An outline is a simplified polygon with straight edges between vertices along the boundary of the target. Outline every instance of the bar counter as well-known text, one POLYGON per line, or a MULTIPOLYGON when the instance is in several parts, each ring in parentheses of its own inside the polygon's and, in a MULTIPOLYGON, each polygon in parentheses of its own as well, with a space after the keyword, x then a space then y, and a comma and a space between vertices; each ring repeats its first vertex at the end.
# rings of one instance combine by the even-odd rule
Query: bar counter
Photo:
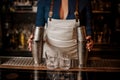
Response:
POLYGON ((45 64, 41 64, 38 66, 34 66, 33 57, 14 57, 8 56, 10 57, 6 56, 1 56, 0 59, 1 62, 0 67, 2 69, 15 69, 30 70, 38 70, 47 71, 45 70, 50 71, 67 71, 74 72, 78 71, 79 73, 79 71, 88 72, 120 72, 120 59, 106 59, 96 58, 98 57, 91 58, 89 59, 87 64, 86 67, 80 68, 76 67, 68 69, 70 70, 59 69, 59 68, 52 70, 46 68, 45 64))

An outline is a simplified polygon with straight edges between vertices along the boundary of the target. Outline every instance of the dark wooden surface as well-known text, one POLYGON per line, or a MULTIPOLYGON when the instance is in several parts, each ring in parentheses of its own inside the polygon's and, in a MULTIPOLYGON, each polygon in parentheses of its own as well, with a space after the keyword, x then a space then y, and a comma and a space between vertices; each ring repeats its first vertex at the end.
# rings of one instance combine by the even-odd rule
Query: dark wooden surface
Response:
MULTIPOLYGON (((105 59, 98 57, 92 57, 90 58, 89 58, 87 62, 86 67, 79 68, 77 67, 71 68, 68 70, 66 71, 73 71, 71 72, 77 71, 92 72, 120 72, 120 59, 105 59)), ((0 57, 1 61, 0 68, 2 69, 6 68, 7 70, 7 68, 12 69, 16 69, 31 70, 44 70, 42 71, 48 70, 45 65, 46 64, 40 64, 39 66, 35 66, 33 61, 33 57, 12 57, 8 56, 10 57, 6 56, 8 57, 4 56, 2 56, 0 57)), ((56 68, 58 69, 54 69, 53 71, 65 71, 67 70, 56 68)))

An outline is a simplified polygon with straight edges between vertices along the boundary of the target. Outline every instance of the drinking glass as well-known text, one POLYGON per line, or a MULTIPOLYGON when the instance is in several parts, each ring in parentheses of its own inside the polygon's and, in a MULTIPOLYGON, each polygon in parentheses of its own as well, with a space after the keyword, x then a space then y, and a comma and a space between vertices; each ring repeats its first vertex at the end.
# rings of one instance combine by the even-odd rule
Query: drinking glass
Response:
POLYGON ((48 69, 54 69, 58 67, 58 58, 57 54, 53 56, 49 54, 45 53, 46 57, 46 65, 48 69))
POLYGON ((66 70, 70 68, 71 63, 69 55, 65 54, 63 54, 60 56, 59 63, 59 67, 62 69, 66 69, 66 70))

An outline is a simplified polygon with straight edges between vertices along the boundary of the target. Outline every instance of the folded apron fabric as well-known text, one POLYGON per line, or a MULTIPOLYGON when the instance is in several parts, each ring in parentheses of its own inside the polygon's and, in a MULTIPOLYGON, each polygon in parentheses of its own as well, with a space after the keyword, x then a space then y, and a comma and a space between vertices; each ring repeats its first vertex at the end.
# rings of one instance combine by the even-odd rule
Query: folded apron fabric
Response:
MULTIPOLYGON (((43 47, 44 51, 43 53, 47 52, 47 55, 54 56, 59 53, 59 55, 61 54, 65 54, 69 55, 71 59, 77 58, 77 40, 76 29, 78 25, 79 27, 79 22, 75 22, 77 21, 74 19, 68 20, 52 19, 50 22, 48 19, 48 24, 46 25, 48 25, 45 30, 45 38, 44 49, 43 47)), ((45 57, 45 55, 42 56, 45 57)))

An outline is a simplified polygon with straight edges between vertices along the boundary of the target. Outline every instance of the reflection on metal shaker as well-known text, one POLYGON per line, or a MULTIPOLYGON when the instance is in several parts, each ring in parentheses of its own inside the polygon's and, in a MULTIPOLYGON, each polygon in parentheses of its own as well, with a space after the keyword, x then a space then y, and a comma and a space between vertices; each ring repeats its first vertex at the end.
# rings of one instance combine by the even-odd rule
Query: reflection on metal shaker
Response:
POLYGON ((43 47, 43 42, 44 28, 42 27, 36 27, 35 30, 34 34, 34 38, 32 48, 32 54, 34 59, 34 63, 36 67, 37 66, 41 63, 42 63, 43 47))
POLYGON ((77 37, 78 51, 78 58, 79 62, 77 63, 79 63, 78 67, 80 68, 84 66, 85 66, 85 62, 86 50, 86 38, 85 40, 86 34, 85 27, 83 26, 77 28, 77 33, 78 37, 77 37))

